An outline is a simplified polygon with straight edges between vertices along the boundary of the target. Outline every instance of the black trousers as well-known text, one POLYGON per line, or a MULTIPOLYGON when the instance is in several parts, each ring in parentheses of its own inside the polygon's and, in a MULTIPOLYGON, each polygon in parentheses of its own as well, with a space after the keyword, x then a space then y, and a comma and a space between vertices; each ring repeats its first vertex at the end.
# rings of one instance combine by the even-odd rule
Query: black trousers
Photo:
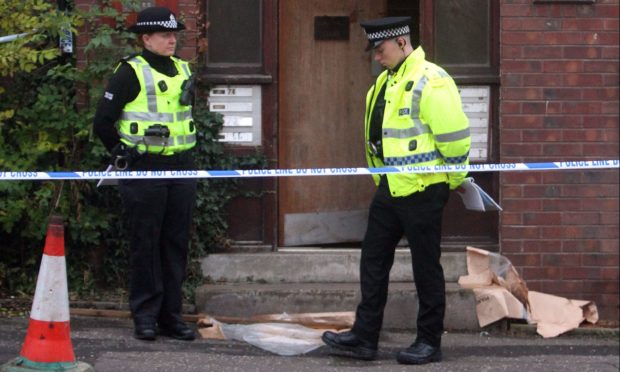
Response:
POLYGON ((356 319, 352 330, 357 336, 373 343, 377 344, 383 320, 384 309, 387 299, 390 270, 394 261, 395 249, 403 234, 407 237, 412 257, 413 274, 419 302, 419 311, 417 317, 417 338, 435 346, 440 346, 445 310, 445 279, 440 261, 441 251, 440 246, 443 209, 449 197, 449 187, 445 183, 430 185, 425 190, 406 197, 395 198, 390 195, 387 182, 382 181, 371 203, 367 230, 362 246, 360 273, 362 299, 356 310, 356 319))
POLYGON ((129 231, 131 258, 131 273, 129 303, 135 324, 170 326, 181 321, 182 303, 182 284, 185 279, 192 214, 195 206, 197 181, 193 179, 153 179, 147 180, 131 179, 120 182, 120 190, 129 231))

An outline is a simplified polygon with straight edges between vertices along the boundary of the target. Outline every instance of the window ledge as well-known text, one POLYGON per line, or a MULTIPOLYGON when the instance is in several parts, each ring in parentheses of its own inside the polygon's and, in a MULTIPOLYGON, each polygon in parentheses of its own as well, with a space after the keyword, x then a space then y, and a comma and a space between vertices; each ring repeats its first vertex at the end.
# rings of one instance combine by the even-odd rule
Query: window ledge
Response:
POLYGON ((239 74, 204 74, 203 79, 206 83, 217 84, 271 84, 273 81, 272 75, 252 74, 249 75, 245 74, 241 75, 239 74))

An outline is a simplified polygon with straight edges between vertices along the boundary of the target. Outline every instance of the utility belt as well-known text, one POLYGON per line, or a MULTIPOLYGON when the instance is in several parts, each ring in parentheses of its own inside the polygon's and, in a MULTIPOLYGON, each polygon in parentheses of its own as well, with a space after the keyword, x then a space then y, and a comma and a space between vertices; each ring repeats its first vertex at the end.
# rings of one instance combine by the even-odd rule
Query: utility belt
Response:
POLYGON ((162 155, 151 153, 147 153, 141 154, 139 158, 133 163, 129 167, 130 170, 191 170, 195 169, 195 166, 193 152, 191 149, 169 155, 162 155))

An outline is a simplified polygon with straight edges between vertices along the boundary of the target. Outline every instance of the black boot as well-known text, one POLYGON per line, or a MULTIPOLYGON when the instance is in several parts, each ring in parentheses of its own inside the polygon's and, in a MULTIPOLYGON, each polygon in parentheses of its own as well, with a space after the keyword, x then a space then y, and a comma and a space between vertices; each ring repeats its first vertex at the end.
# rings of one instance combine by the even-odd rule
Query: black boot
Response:
POLYGON ((171 326, 165 325, 165 326, 160 324, 160 328, 159 331, 160 335, 173 338, 178 340, 191 341, 195 340, 195 335, 194 331, 183 322, 178 322, 171 326))
POLYGON ((156 339, 156 329, 154 325, 152 324, 136 324, 134 328, 134 338, 141 340, 152 341, 156 339))
POLYGON ((327 331, 322 335, 322 339, 327 345, 339 350, 348 352, 347 356, 358 359, 367 360, 371 360, 375 359, 377 352, 377 345, 361 339, 351 332, 335 333, 336 332, 327 331))
POLYGON ((424 364, 441 361, 442 355, 440 346, 433 346, 422 341, 416 341, 408 348, 402 351, 398 352, 396 360, 397 359, 398 363, 405 364, 424 364))

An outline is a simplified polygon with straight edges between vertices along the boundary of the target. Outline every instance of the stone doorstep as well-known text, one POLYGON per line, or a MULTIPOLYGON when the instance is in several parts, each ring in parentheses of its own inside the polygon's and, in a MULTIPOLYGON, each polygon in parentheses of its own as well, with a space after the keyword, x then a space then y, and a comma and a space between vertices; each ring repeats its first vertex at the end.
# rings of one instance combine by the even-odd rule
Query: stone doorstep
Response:
MULTIPOLYGON (((359 283, 297 283, 275 284, 238 283, 234 284, 209 284, 199 287, 196 291, 196 312, 216 316, 248 317, 263 314, 355 311, 356 307, 359 302, 359 283)), ((389 293, 384 318, 384 329, 414 329, 418 309, 416 292, 413 283, 397 283, 390 283, 389 293)), ((475 311, 476 302, 472 291, 461 289, 456 283, 448 283, 446 288, 447 306, 444 326, 448 330, 462 330, 475 331, 480 329, 475 311)))
MULTIPOLYGON (((297 249, 284 251, 265 253, 212 254, 202 259, 201 267, 204 277, 213 282, 242 283, 345 283, 359 283, 359 271, 360 249, 315 249, 301 250, 297 249)), ((459 277, 467 274, 466 252, 443 252, 441 261, 444 271, 446 282, 457 282, 459 277)), ((411 256, 408 249, 397 249, 390 277, 391 282, 412 282, 411 256)))

